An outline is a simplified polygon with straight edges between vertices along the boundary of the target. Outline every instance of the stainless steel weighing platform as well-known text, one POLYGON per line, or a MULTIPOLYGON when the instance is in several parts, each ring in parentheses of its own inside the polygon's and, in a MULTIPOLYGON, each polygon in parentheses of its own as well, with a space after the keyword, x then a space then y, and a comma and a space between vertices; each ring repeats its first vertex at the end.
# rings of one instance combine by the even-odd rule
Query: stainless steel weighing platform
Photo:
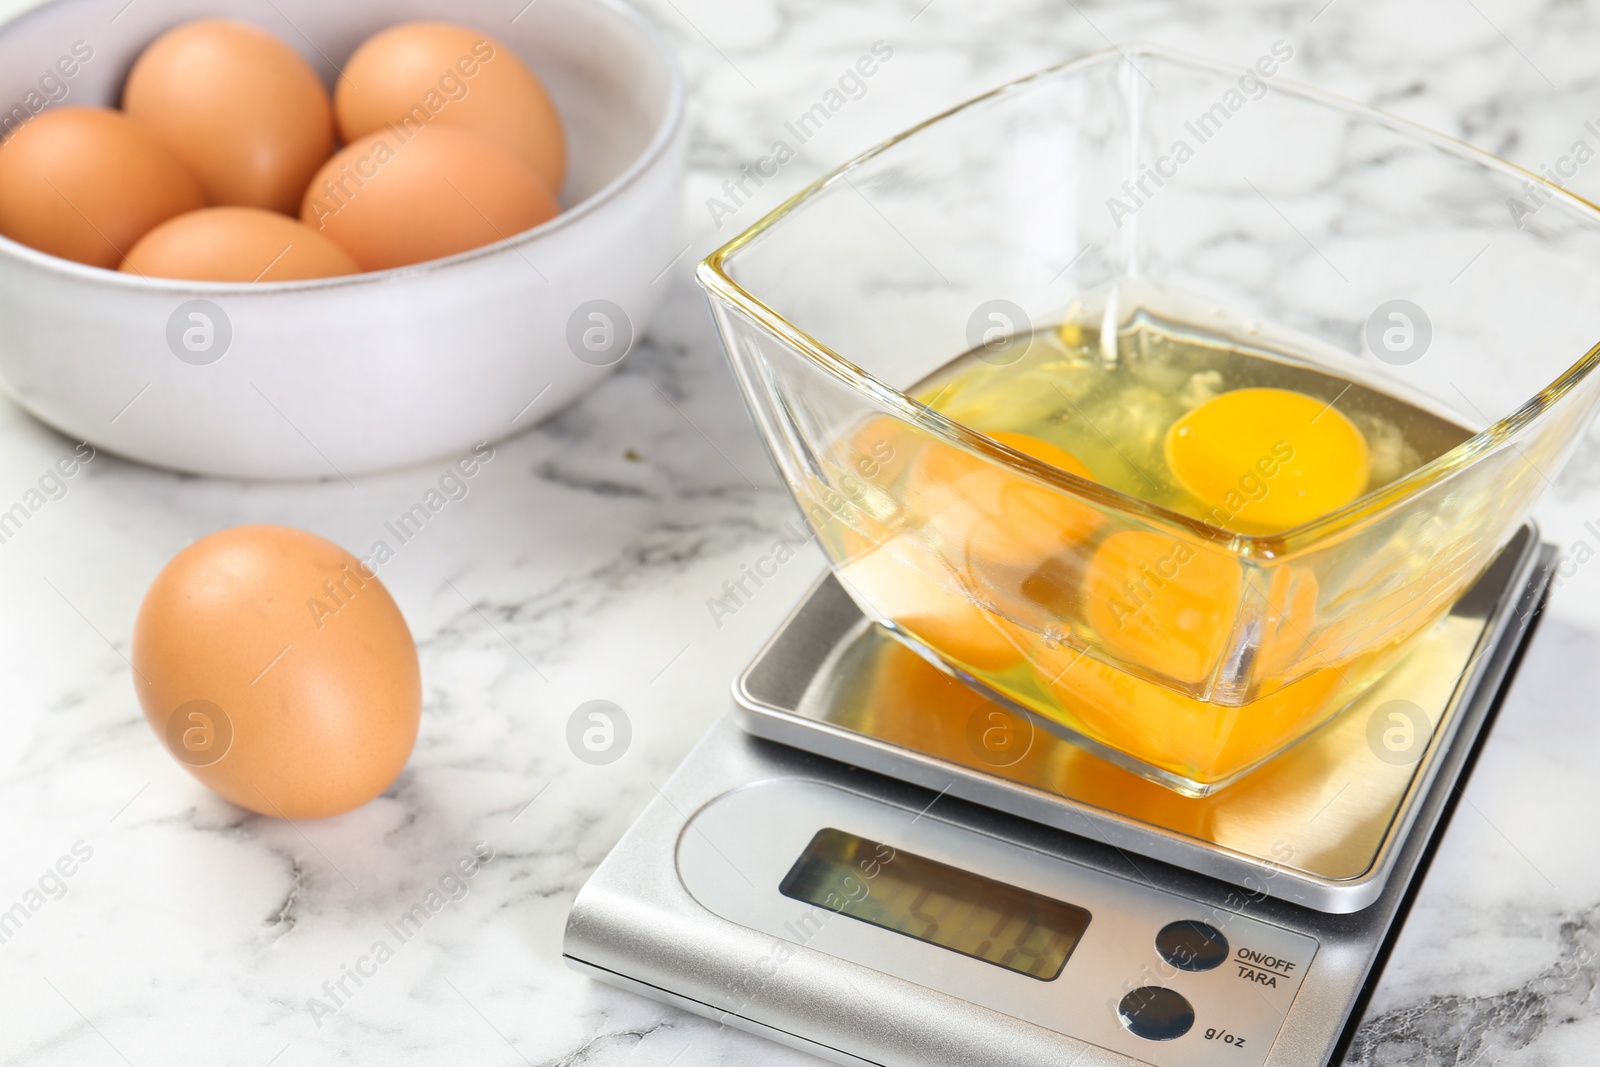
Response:
POLYGON ((1207 798, 1187 799, 1119 769, 1052 733, 1046 720, 992 703, 868 622, 831 577, 819 583, 737 682, 735 710, 710 731, 578 894, 567 926, 566 959, 596 977, 843 1064, 1110 1067, 1302 1066, 1339 1062, 1542 608, 1554 552, 1525 527, 1467 595, 1362 701, 1239 783, 1207 798), (1425 717, 1417 743, 1393 752, 1373 740, 1398 700, 1425 717))

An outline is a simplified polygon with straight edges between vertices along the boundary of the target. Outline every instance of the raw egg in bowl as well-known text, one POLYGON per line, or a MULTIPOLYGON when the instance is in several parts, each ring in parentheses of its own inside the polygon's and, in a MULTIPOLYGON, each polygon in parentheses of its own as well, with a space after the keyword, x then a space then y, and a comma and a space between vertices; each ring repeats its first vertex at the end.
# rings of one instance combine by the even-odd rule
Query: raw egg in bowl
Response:
POLYGON ((34 157, 46 159, 51 111, 119 108, 150 174, 161 175, 175 157, 195 175, 209 216, 174 227, 171 215, 201 207, 194 190, 99 188, 111 210, 135 195, 148 223, 166 219, 162 252, 183 255, 186 241, 215 228, 259 252, 295 226, 293 189, 312 178, 299 219, 341 243, 353 264, 317 241, 258 276, 207 260, 201 282, 166 276, 184 269, 138 270, 150 247, 124 264, 79 262, 0 235, 0 384, 14 401, 65 434, 138 461, 203 474, 269 479, 338 477, 408 465, 509 436, 558 411, 597 383, 632 350, 668 286, 661 277, 680 255, 684 85, 671 55, 644 19, 614 0, 542 0, 511 21, 503 5, 485 1, 326 4, 302 0, 242 0, 228 5, 154 0, 54 0, 0 26, 0 151, 35 139, 34 157), (212 37, 259 55, 262 67, 294 89, 257 124, 280 131, 277 157, 205 102, 239 72, 207 50, 212 37), (380 89, 406 114, 428 114, 426 129, 401 117, 390 128, 423 148, 390 159, 364 149, 386 105, 380 89), (418 175, 462 197, 462 205, 369 184, 375 172, 393 187, 418 175), (197 133, 251 162, 231 167, 185 150, 197 133), (503 115, 510 126, 502 142, 477 144, 475 130, 503 115), (342 84, 351 57, 376 40, 361 59, 363 97, 342 84), (289 261, 310 253, 336 267, 310 279, 289 261), (452 175, 461 141, 484 159, 452 175), (210 62, 213 75, 189 94, 181 81, 210 62), (535 89, 509 76, 512 65, 536 72, 535 89), (376 207, 399 213, 387 227, 368 218, 376 207), (493 96, 507 83, 523 95, 508 105, 493 96), (506 191, 523 199, 502 211, 491 198, 506 191), (446 230, 476 229, 465 241, 446 230), (418 239, 397 250, 396 234, 418 239))

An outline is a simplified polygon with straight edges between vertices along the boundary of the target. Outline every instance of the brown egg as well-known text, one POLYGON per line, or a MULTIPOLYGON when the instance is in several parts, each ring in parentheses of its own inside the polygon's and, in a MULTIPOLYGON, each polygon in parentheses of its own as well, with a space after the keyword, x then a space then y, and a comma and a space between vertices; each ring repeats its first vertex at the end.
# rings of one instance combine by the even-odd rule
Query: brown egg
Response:
POLYGON ((186 23, 162 35, 139 56, 124 87, 123 106, 128 113, 148 123, 198 177, 211 204, 253 206, 294 215, 309 177, 331 156, 335 145, 329 94, 311 66, 286 43, 266 31, 241 22, 214 19, 186 23))
POLYGON ((205 205, 197 180, 146 125, 118 112, 103 108, 67 107, 47 110, 28 122, 0 147, 0 234, 44 252, 94 266, 115 268, 136 241, 161 222, 205 205))
POLYGON ((195 542, 168 562, 147 591, 135 624, 132 651, 136 690, 147 719, 173 756, 210 789, 248 810, 285 818, 319 818, 346 812, 374 798, 392 783, 410 756, 419 728, 421 688, 416 648, 399 609, 377 577, 348 552, 319 536, 286 527, 258 525, 225 529, 195 542))
POLYGON ((560 119, 539 78, 506 46, 492 37, 462 26, 431 22, 413 22, 392 27, 367 40, 348 61, 335 89, 336 112, 342 139, 349 142, 392 125, 414 131, 432 123, 465 128, 489 138, 533 168, 555 195, 560 192, 566 169, 566 146, 560 119))
POLYGON ((178 216, 155 228, 135 245, 118 269, 143 276, 214 282, 278 282, 355 274, 361 268, 339 245, 299 221, 271 211, 246 207, 213 207, 178 216))
POLYGON ((391 129, 356 140, 331 159, 313 179, 300 212, 304 222, 339 244, 366 270, 388 269, 448 256, 498 241, 544 222, 558 213, 557 205, 538 175, 511 155, 474 133, 436 124, 409 135, 407 140, 391 129))

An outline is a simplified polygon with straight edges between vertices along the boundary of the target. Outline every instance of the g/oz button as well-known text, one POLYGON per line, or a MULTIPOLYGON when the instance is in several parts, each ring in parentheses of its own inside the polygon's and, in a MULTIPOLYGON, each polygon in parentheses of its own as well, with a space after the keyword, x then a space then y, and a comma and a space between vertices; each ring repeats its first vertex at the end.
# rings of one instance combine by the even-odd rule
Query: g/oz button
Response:
POLYGON ((1171 1040, 1183 1036, 1191 1029, 1195 1021, 1193 1006, 1180 994, 1162 987, 1147 986, 1135 989, 1124 996, 1119 1005, 1118 1012, 1124 1026, 1136 1036, 1155 1041, 1171 1040))
POLYGON ((1174 967, 1186 972, 1202 972, 1216 968, 1228 959, 1229 947, 1226 938, 1212 926, 1199 921, 1185 920, 1169 924, 1158 933, 1155 944, 1160 957, 1174 967))

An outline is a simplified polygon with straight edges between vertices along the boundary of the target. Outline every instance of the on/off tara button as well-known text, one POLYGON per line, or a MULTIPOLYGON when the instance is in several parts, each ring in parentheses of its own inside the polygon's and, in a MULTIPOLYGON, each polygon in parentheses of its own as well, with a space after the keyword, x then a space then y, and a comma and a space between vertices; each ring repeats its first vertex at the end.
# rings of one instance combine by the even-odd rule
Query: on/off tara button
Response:
POLYGON ((1229 945, 1222 933, 1206 923, 1190 920, 1170 923, 1157 934, 1155 946, 1162 959, 1175 968, 1188 972, 1202 972, 1214 969, 1226 961, 1229 953, 1229 945))

